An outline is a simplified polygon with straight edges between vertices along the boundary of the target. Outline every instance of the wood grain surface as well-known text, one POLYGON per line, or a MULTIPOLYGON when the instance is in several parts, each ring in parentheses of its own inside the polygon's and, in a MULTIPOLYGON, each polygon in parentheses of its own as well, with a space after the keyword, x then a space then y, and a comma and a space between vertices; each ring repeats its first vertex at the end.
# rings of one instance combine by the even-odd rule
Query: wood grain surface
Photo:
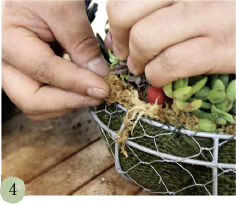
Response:
POLYGON ((42 122, 34 122, 27 118, 23 113, 19 111, 3 122, 2 127, 2 175, 1 180, 9 176, 15 176, 20 178, 25 182, 26 188, 26 195, 71 195, 75 196, 82 195, 152 195, 144 191, 134 183, 123 178, 116 170, 114 161, 102 139, 95 122, 86 108, 82 108, 59 118, 47 120, 42 122))

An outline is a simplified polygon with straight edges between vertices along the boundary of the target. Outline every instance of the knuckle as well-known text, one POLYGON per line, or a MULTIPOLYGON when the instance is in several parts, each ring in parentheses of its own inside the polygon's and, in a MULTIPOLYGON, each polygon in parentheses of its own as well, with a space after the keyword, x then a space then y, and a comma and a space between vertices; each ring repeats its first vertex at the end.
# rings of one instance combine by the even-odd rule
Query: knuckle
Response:
POLYGON ((134 47, 138 47, 142 48, 145 47, 146 44, 145 39, 144 33, 142 28, 141 28, 140 24, 137 24, 133 26, 130 33, 130 39, 132 44, 136 46, 134 47))
POLYGON ((157 73, 152 73, 154 72, 149 69, 146 69, 145 72, 146 77, 150 83, 151 83, 154 87, 157 80, 157 77, 155 76, 160 76, 155 74, 157 73))
POLYGON ((38 111, 39 113, 40 107, 36 107, 38 106, 33 102, 32 98, 25 98, 25 99, 21 101, 18 107, 19 107, 24 114, 28 116, 32 116, 37 115, 38 111))
POLYGON ((78 55, 83 56, 85 57, 80 57, 79 61, 78 63, 83 65, 85 64, 95 56, 99 56, 101 54, 100 51, 96 38, 90 34, 86 33, 83 33, 78 36, 78 35, 73 39, 72 39, 70 43, 72 52, 69 53, 72 59, 73 60, 77 59, 77 58, 78 55))
POLYGON ((72 49, 73 50, 81 50, 81 51, 88 46, 90 47, 91 46, 97 45, 97 42, 95 38, 88 33, 90 32, 84 32, 74 38, 73 40, 72 38, 70 45, 71 43, 72 49))
POLYGON ((36 68, 32 69, 31 73, 31 77, 32 75, 34 79, 40 82, 47 83, 49 83, 49 65, 45 62, 41 62, 36 68))
POLYGON ((113 16, 113 15, 116 10, 115 7, 116 9, 119 4, 119 2, 117 1, 111 1, 111 0, 107 2, 106 7, 107 13, 109 18, 113 16))
POLYGON ((67 89, 69 89, 65 91, 68 92, 69 92, 69 90, 74 92, 77 93, 82 93, 86 91, 84 90, 86 85, 84 85, 79 81, 81 80, 70 80, 70 81, 67 85, 67 89))
POLYGON ((173 81, 173 80, 178 78, 182 78, 185 73, 181 72, 178 72, 179 69, 176 69, 180 61, 179 60, 173 52, 168 50, 163 51, 160 55, 159 55, 151 61, 149 62, 145 68, 145 73, 147 78, 153 86, 158 86, 156 87, 163 86, 170 80, 173 81), (169 76, 167 77, 164 76, 169 76))
POLYGON ((166 50, 162 52, 160 58, 159 56, 160 64, 161 68, 167 72, 173 72, 175 67, 176 67, 180 64, 180 60, 181 60, 178 56, 180 55, 176 55, 173 51, 172 53, 171 49, 166 49, 166 50))
POLYGON ((83 101, 81 100, 80 102, 74 101, 73 101, 66 103, 65 108, 67 111, 81 108, 82 106, 83 108, 83 101))
POLYGON ((129 46, 130 52, 131 57, 132 55, 132 60, 137 67, 143 67, 151 60, 152 60, 155 55, 156 55, 152 49, 150 49, 149 42, 147 41, 146 32, 142 30, 142 26, 140 25, 133 25, 135 26, 131 29, 129 46))
POLYGON ((130 51, 131 53, 134 52, 141 54, 142 52, 142 59, 144 59, 146 60, 150 58, 153 53, 149 53, 151 52, 151 49, 149 49, 149 42, 147 41, 146 32, 143 30, 142 25, 137 24, 132 27, 130 34, 130 51))
POLYGON ((34 110, 29 106, 25 105, 22 105, 19 107, 25 115, 29 116, 30 115, 34 115, 32 114, 36 111, 34 110))
POLYGON ((123 5, 124 7, 124 2, 114 1, 108 1, 107 6, 106 6, 109 22, 109 26, 111 30, 114 28, 120 29, 122 28, 129 29, 129 16, 125 13, 127 12, 121 12, 124 10, 123 5))
POLYGON ((76 108, 76 104, 71 102, 72 103, 66 103, 66 105, 65 105, 67 110, 74 109, 76 108))

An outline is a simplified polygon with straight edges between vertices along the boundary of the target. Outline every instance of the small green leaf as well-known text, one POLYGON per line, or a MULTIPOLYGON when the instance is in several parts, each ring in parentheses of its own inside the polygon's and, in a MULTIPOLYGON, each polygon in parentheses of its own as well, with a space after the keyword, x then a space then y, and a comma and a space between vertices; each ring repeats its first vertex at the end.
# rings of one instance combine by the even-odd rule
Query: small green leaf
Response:
POLYGON ((116 56, 112 53, 110 49, 108 50, 109 60, 113 65, 114 63, 113 67, 116 63, 117 64, 120 62, 116 56))
POLYGON ((109 30, 109 24, 108 20, 107 20, 104 27, 104 28, 106 35, 109 30))
POLYGON ((127 80, 130 75, 129 74, 127 75, 121 75, 119 76, 123 79, 122 80, 126 79, 127 80))

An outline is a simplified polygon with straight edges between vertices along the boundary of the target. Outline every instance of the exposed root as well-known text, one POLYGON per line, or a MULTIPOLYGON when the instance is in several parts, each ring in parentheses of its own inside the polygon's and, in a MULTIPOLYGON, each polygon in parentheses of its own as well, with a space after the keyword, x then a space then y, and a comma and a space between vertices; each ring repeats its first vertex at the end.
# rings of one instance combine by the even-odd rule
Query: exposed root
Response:
POLYGON ((124 154, 127 159, 128 155, 125 149, 125 143, 123 141, 121 148, 122 153, 124 154))
MULTIPOLYGON (((129 157, 125 149, 125 140, 127 140, 129 136, 129 132, 131 131, 131 135, 133 135, 133 131, 137 123, 142 116, 148 117, 154 120, 158 121, 162 123, 167 123, 173 126, 178 127, 183 126, 187 129, 194 131, 198 131, 198 121, 200 118, 190 113, 183 112, 176 110, 171 109, 167 105, 164 109, 161 105, 147 103, 139 99, 139 95, 137 90, 130 84, 121 79, 116 76, 111 72, 110 76, 107 78, 107 82, 109 83, 111 91, 109 96, 106 100, 107 104, 109 105, 118 103, 122 105, 127 108, 127 113, 123 120, 124 128, 117 132, 116 138, 119 136, 117 143, 121 144, 121 150, 126 157, 129 157)), ((220 134, 236 134, 235 125, 228 125, 228 126, 219 130, 224 131, 220 134)))

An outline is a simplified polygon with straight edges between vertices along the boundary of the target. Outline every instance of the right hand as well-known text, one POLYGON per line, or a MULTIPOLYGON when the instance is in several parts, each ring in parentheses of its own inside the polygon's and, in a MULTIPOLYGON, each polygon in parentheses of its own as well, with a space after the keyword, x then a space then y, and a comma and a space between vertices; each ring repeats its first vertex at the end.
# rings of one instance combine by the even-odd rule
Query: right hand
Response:
POLYGON ((147 78, 153 86, 162 87, 167 84, 178 79, 203 74, 228 74, 235 73, 235 1, 137 1, 116 1, 112 0, 107 2, 107 8, 110 34, 107 35, 105 42, 106 48, 112 49, 114 53, 119 60, 126 60, 130 71, 135 75, 139 75, 145 72, 147 78))

